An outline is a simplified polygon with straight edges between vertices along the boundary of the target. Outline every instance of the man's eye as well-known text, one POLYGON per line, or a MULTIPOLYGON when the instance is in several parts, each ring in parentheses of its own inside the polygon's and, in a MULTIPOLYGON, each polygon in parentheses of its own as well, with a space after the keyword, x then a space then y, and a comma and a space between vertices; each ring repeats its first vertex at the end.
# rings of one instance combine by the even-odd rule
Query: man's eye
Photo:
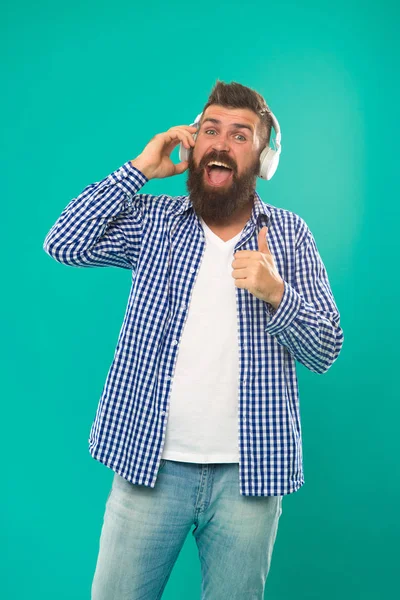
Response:
MULTIPOLYGON (((236 138, 238 136, 244 141, 246 141, 246 138, 242 135, 240 134, 236 134, 236 138)), ((207 129, 209 130, 205 130, 205 133, 208 134, 208 132, 214 132, 215 134, 216 130, 212 129, 207 129)))

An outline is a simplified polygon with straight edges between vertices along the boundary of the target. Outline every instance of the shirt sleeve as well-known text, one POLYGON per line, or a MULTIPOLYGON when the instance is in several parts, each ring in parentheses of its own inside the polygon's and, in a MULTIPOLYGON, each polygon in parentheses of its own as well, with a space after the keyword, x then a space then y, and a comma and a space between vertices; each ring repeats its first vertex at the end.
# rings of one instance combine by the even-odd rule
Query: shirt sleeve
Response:
POLYGON ((302 219, 303 226, 306 230, 301 243, 296 251, 296 267, 294 285, 284 281, 284 291, 279 307, 275 311, 269 304, 265 303, 265 309, 270 318, 265 331, 272 335, 276 336, 277 341, 288 349, 294 357, 311 371, 321 374, 326 372, 337 358, 340 352, 344 339, 343 331, 340 325, 340 315, 333 296, 325 267, 318 251, 314 237, 302 219))
POLYGON ((143 195, 137 195, 138 191, 149 179, 128 161, 101 181, 88 185, 78 196, 70 201, 46 236, 42 247, 46 253, 59 262, 70 266, 85 267, 103 267, 114 266, 132 270, 136 264, 140 249, 143 217, 143 195))

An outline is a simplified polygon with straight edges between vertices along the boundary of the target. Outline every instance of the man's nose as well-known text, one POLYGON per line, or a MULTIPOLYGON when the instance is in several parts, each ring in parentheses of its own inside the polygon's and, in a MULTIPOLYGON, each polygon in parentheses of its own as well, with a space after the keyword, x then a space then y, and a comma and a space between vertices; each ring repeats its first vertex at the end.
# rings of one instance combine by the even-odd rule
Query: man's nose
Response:
POLYGON ((223 136, 219 136, 218 139, 214 140, 212 146, 215 150, 229 152, 230 148, 230 146, 228 140, 223 136))
POLYGON ((229 142, 229 133, 219 132, 219 133, 216 137, 215 135, 213 141, 212 139, 212 144, 211 144, 214 149, 219 151, 222 152, 229 152, 230 148, 231 148, 229 142))

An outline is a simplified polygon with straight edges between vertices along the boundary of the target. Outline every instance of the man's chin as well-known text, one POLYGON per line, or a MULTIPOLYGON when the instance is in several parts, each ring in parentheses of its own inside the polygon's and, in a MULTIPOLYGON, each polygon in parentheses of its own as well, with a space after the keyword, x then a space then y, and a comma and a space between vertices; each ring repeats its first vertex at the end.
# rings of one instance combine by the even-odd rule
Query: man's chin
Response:
POLYGON ((210 182, 205 181, 203 184, 203 190, 209 193, 214 194, 224 193, 234 184, 231 182, 226 182, 220 185, 215 185, 208 183, 210 182))

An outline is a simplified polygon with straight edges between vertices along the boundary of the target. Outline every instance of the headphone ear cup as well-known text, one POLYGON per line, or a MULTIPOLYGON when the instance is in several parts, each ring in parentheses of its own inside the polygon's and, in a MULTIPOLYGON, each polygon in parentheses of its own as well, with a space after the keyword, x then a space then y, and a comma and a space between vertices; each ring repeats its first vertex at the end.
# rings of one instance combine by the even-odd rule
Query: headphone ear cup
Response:
POLYGON ((188 161, 189 159, 189 150, 183 146, 182 141, 179 146, 179 158, 181 162, 184 161, 188 161))
POLYGON ((274 174, 278 166, 279 162, 279 152, 268 146, 265 147, 260 156, 260 162, 259 177, 268 180, 270 180, 274 174))
MULTIPOLYGON (((189 149, 185 148, 185 147, 182 142, 180 142, 179 147, 179 157, 180 161, 189 161, 190 152, 193 148, 192 147, 189 149)), ((197 132, 196 131, 192 136, 195 141, 197 136, 197 132)), ((195 125, 196 123, 192 124, 195 125)))

